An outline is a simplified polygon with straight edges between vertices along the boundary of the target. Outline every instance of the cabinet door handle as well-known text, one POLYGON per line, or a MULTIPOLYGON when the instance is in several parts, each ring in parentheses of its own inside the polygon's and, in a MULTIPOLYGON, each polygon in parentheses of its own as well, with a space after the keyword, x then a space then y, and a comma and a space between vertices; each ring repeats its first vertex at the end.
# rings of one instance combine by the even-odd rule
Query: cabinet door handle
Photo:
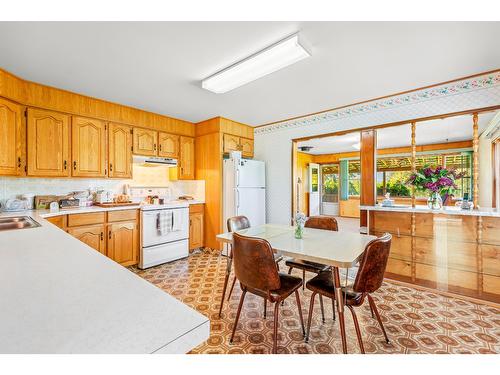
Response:
POLYGON ((156 151, 157 146, 158 145, 154 144, 154 151, 156 151))
POLYGON ((77 168, 77 162, 75 161, 74 160, 73 165, 74 170, 78 169, 77 168))
POLYGON ((113 167, 111 162, 109 166, 109 171, 112 172, 113 168, 112 170, 113 167))
POLYGON ((21 168, 21 159, 22 158, 18 157, 18 168, 21 168))
POLYGON ((100 240, 103 241, 104 237, 103 239, 104 235, 102 231, 100 234, 100 240))
POLYGON ((159 147, 159 151, 162 151, 162 147, 160 143, 159 147))
POLYGON ((67 168, 67 160, 64 160, 63 167, 65 171, 67 168))
POLYGON ((111 239, 112 237, 112 232, 113 231, 109 230, 108 238, 111 239))

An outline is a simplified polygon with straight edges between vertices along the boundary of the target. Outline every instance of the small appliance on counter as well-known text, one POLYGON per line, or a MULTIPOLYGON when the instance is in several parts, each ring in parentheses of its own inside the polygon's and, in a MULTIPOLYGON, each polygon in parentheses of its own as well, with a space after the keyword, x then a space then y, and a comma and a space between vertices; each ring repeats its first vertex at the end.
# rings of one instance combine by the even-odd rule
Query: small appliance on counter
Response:
POLYGON ((393 207, 394 205, 394 200, 392 199, 390 199, 390 193, 386 193, 385 195, 385 199, 382 201, 381 206, 384 207, 393 207))
POLYGON ((113 203, 114 199, 114 194, 112 191, 108 190, 98 190, 95 194, 95 196, 94 201, 97 203, 113 203))
POLYGON ((460 204, 460 208, 463 210, 471 210, 474 206, 473 202, 469 201, 469 193, 465 192, 462 200, 460 204))

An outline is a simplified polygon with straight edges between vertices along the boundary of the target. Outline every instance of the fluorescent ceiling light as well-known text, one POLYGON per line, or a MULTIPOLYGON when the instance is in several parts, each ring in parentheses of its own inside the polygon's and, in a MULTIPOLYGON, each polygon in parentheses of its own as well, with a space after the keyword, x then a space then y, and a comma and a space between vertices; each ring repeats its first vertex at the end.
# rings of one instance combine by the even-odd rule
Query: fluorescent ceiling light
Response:
POLYGON ((360 150, 361 144, 360 146, 360 142, 358 142, 354 144, 353 143, 352 147, 357 150, 360 150))
POLYGON ((300 42, 298 34, 294 34, 243 60, 203 80, 202 85, 203 88, 216 93, 224 93, 255 80, 295 63, 311 55, 300 42))

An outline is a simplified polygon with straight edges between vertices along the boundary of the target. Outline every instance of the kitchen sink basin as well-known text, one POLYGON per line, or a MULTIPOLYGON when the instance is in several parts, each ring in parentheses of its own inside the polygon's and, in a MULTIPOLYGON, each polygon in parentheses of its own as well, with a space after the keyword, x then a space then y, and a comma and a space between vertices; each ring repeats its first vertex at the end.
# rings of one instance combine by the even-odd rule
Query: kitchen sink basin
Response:
POLYGON ((21 229, 25 229, 39 227, 40 224, 28 216, 18 216, 14 217, 6 217, 0 218, 0 232, 3 231, 21 229))

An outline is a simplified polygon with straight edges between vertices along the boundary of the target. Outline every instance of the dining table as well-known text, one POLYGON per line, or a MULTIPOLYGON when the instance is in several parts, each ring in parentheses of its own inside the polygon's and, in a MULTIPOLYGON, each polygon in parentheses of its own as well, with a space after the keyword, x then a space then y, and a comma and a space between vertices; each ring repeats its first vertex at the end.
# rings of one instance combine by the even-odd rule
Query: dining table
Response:
MULTIPOLYGON (((347 354, 347 345, 344 314, 344 299, 340 277, 339 268, 348 269, 354 267, 360 260, 367 244, 378 237, 354 232, 334 231, 310 228, 304 228, 301 239, 295 238, 295 227, 290 225, 272 224, 264 224, 237 231, 236 233, 250 237, 264 239, 268 241, 275 252, 297 259, 330 265, 334 283, 335 297, 338 313, 343 352, 347 354)), ((226 244, 233 244, 232 231, 216 235, 217 240, 226 244)))

